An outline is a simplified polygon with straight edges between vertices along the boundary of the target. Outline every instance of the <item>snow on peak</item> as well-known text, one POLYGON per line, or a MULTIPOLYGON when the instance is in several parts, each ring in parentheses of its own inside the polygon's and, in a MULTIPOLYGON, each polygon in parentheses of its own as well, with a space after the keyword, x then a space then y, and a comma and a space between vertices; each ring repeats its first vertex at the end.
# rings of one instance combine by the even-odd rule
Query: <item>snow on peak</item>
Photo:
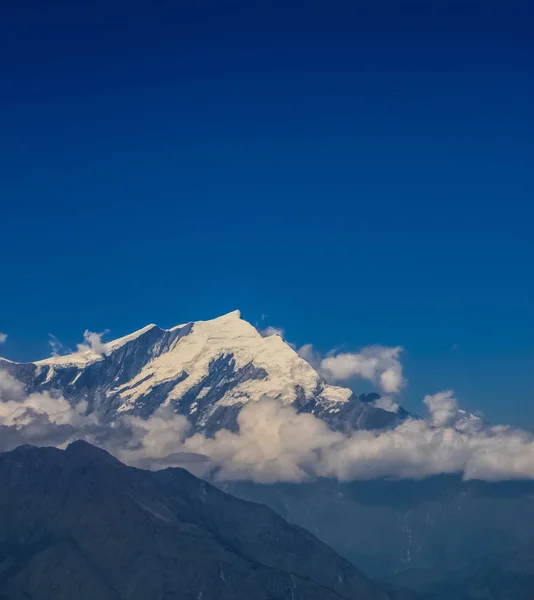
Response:
POLYGON ((108 382, 107 395, 118 399, 118 410, 128 412, 135 408, 139 400, 143 407, 144 398, 153 392, 158 393, 164 383, 166 403, 178 401, 190 390, 200 399, 208 393, 214 377, 223 377, 220 383, 221 392, 212 406, 230 406, 269 397, 289 404, 306 399, 319 398, 328 403, 345 403, 353 395, 349 389, 327 385, 315 369, 278 335, 263 337, 257 329, 241 317, 241 312, 237 310, 210 320, 193 322, 166 330, 151 324, 133 333, 106 343, 92 343, 87 335, 87 343, 79 345, 77 352, 64 356, 56 356, 33 363, 40 367, 48 367, 46 383, 58 375, 60 369, 70 367, 80 369, 70 384, 76 383, 84 368, 108 357, 121 348, 153 330, 168 341, 161 345, 156 334, 157 353, 147 348, 144 356, 144 346, 139 347, 142 357, 135 375, 126 381, 108 382), (232 380, 230 385, 226 375, 216 375, 221 364, 225 365, 232 380))
POLYGON ((80 345, 77 352, 65 355, 53 356, 33 363, 39 366, 52 366, 56 367, 71 366, 84 367, 95 362, 102 360, 107 355, 139 337, 157 326, 152 323, 130 334, 103 344, 103 352, 97 352, 87 345, 80 345))
MULTIPOLYGON (((211 363, 226 355, 235 361, 235 369, 239 370, 251 364, 256 368, 266 371, 265 377, 258 379, 248 379, 231 388, 217 404, 226 406, 251 400, 258 401, 264 397, 277 398, 286 403, 295 402, 299 388, 311 396, 323 383, 317 372, 278 336, 263 337, 250 323, 242 319, 239 311, 235 311, 211 320, 194 322, 190 333, 178 339, 169 350, 148 363, 135 378, 117 389, 123 401, 122 411, 131 409, 138 399, 163 382, 170 382, 184 372, 189 376, 177 383, 169 393, 167 401, 179 400, 185 393, 208 377, 211 363)), ((351 394, 350 390, 325 385, 324 397, 331 401, 347 401, 351 394)))
POLYGON ((107 353, 115 350, 121 347, 127 343, 136 339, 145 333, 157 327, 158 326, 154 324, 150 324, 130 334, 114 340, 105 344, 107 353))
POLYGON ((103 358, 103 355, 92 351, 91 349, 80 351, 66 355, 59 355, 50 357, 42 360, 37 361, 33 364, 40 366, 64 367, 69 366, 84 367, 103 358))
POLYGON ((241 320, 241 311, 239 310, 235 310, 214 319, 212 320, 214 321, 227 320, 241 320))

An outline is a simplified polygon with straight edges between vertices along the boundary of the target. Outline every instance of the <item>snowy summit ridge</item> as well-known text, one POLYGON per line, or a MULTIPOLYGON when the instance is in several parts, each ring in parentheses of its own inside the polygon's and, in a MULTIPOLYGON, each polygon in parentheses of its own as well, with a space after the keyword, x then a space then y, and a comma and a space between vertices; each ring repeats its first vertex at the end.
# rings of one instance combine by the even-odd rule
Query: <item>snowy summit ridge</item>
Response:
POLYGON ((49 358, 32 363, 13 363, 0 359, 0 367, 9 371, 23 382, 29 392, 57 389, 73 404, 86 400, 90 411, 97 411, 104 420, 112 420, 118 414, 132 414, 147 418, 161 406, 171 405, 177 413, 186 415, 197 430, 212 434, 222 427, 235 430, 240 409, 248 402, 257 402, 266 396, 294 406, 301 412, 310 412, 324 419, 335 429, 388 426, 395 416, 358 399, 349 389, 330 385, 277 334, 264 337, 249 323, 242 319, 238 310, 214 319, 179 325, 169 329, 162 329, 152 324, 126 336, 98 346, 80 345, 77 353, 49 358))

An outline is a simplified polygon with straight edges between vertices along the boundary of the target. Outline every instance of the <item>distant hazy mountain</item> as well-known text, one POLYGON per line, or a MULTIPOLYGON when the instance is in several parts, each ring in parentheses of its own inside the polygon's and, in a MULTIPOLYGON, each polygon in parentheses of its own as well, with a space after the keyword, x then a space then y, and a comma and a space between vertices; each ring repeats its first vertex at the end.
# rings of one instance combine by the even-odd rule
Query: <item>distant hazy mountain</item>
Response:
POLYGON ((51 448, 20 447, 12 452, 0 454, 0 599, 5 600, 238 600, 327 600, 331 599, 378 600, 387 596, 349 563, 303 529, 290 525, 266 507, 234 498, 180 469, 169 469, 155 473, 126 467, 108 454, 84 442, 75 442, 64 451, 51 448))
POLYGON ((237 414, 246 403, 268 397, 293 405, 301 412, 310 412, 323 419, 335 430, 384 427, 397 423, 408 415, 402 409, 396 414, 376 407, 364 397, 358 398, 349 389, 330 385, 278 335, 264 337, 236 311, 215 319, 185 324, 166 330, 150 325, 132 334, 103 345, 95 351, 89 348, 64 356, 57 356, 32 363, 15 363, 0 359, 0 366, 24 382, 28 392, 57 389, 74 405, 83 400, 88 402, 90 411, 97 411, 104 420, 112 421, 117 414, 134 414, 147 418, 164 403, 172 405, 177 413, 185 415, 197 430, 211 435, 220 428, 235 430, 237 414))
MULTIPOLYGON (((442 475, 419 480, 373 480, 344 483, 328 480, 297 484, 260 485, 249 482, 224 483, 222 487, 234 495, 267 504, 286 519, 309 530, 372 577, 394 580, 396 575, 408 570, 439 580, 448 578, 451 572, 479 565, 499 554, 521 551, 534 539, 534 481, 513 481, 493 483, 477 481, 462 481, 460 476, 442 475)), ((412 576, 398 580, 405 587, 412 576)))
POLYGON ((484 560, 475 561, 462 569, 445 573, 430 571, 409 570, 396 577, 394 582, 416 590, 434 600, 532 600, 534 591, 534 536, 531 542, 513 551, 489 557, 484 560))

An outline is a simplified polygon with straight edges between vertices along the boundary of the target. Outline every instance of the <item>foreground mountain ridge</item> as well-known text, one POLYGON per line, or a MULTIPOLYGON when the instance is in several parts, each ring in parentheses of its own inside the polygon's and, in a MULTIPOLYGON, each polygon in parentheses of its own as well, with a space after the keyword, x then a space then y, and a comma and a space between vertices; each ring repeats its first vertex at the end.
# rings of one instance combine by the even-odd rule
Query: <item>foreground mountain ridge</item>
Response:
POLYGON ((111 421, 119 414, 132 414, 148 419, 160 406, 171 405, 177 413, 185 415, 197 430, 212 435, 221 428, 236 430, 238 413, 246 403, 268 397, 296 407, 299 412, 309 412, 326 421, 332 429, 347 431, 353 429, 387 427, 397 423, 407 414, 401 410, 398 414, 386 411, 354 395, 350 389, 328 384, 312 366, 278 335, 263 336, 249 323, 242 319, 238 310, 212 320, 193 322, 167 329, 149 325, 129 335, 99 346, 83 346, 78 352, 63 356, 56 356, 31 363, 14 363, 0 358, 0 365, 24 383, 28 392, 57 390, 73 404, 86 401, 90 412, 97 412, 104 421, 111 421))
POLYGON ((388 597, 379 588, 307 531, 289 524, 266 507, 234 498, 180 468, 154 472, 127 467, 107 453, 85 442, 74 442, 65 450, 24 446, 0 455, 0 599, 5 600, 73 600, 127 600, 234 600, 245 598, 252 600, 383 600, 388 597))

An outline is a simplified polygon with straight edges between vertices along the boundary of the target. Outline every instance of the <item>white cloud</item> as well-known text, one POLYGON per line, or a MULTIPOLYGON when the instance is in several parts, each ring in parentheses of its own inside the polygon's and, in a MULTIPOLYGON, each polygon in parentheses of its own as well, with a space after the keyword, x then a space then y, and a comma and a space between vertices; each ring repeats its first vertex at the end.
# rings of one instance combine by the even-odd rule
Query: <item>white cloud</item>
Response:
POLYGON ((269 483, 277 481, 301 481, 312 477, 321 452, 343 439, 343 435, 330 430, 324 422, 309 414, 298 414, 292 407, 284 406, 273 400, 266 399, 259 402, 247 404, 238 416, 239 434, 222 429, 211 440, 198 433, 186 441, 185 446, 190 451, 206 455, 221 469, 216 476, 222 480, 232 480, 249 479, 263 483, 269 483))
POLYGON ((183 443, 190 432, 191 426, 186 417, 176 414, 171 406, 162 406, 147 420, 132 416, 126 416, 122 419, 132 428, 132 438, 126 448, 119 450, 120 458, 129 463, 160 461, 182 450, 183 443))
POLYGON ((385 395, 380 397, 372 403, 375 407, 391 412, 397 413, 400 407, 399 403, 394 400, 392 396, 385 395))
POLYGON ((0 369, 0 402, 21 401, 25 396, 25 388, 21 382, 6 371, 0 369))
POLYGON ((14 426, 18 428, 31 425, 36 415, 45 415, 51 423, 59 425, 69 424, 72 425, 81 424, 83 419, 83 415, 86 405, 79 405, 75 411, 68 402, 63 398, 59 396, 53 396, 47 392, 42 393, 34 393, 29 395, 22 401, 10 401, 0 402, 0 425, 9 426, 14 426))
POLYGON ((2 333, 0 331, 0 344, 2 344, 6 342, 8 336, 6 335, 8 334, 2 333))
POLYGON ((402 366, 399 359, 402 347, 387 347, 376 345, 364 348, 358 353, 342 353, 324 358, 320 364, 320 371, 328 381, 337 383, 356 377, 360 377, 373 382, 386 394, 398 393, 405 383, 402 372, 402 366))
POLYGON ((171 458, 166 464, 172 464, 172 457, 187 453, 207 456, 218 470, 217 478, 221 480, 248 479, 263 483, 278 481, 296 482, 319 476, 350 480, 380 477, 419 478, 442 473, 462 473, 465 479, 497 480, 534 477, 534 434, 504 426, 490 427, 483 424, 482 420, 459 409, 451 391, 425 397, 428 413, 427 419, 408 419, 394 429, 383 431, 357 431, 347 435, 331 431, 324 422, 310 414, 298 414, 294 408, 269 400, 247 404, 238 417, 239 433, 221 430, 212 438, 197 434, 187 438, 187 424, 181 416, 175 424, 163 423, 158 415, 152 425, 151 419, 143 423, 148 435, 142 440, 137 455, 128 457, 138 461, 145 456, 156 457, 160 466, 166 453, 171 458), (178 432, 175 437, 171 433, 174 429, 178 432))
POLYGON ((377 477, 419 478, 440 473, 462 473, 465 479, 501 480, 508 479, 534 478, 534 435, 506 427, 463 428, 461 412, 455 425, 432 426, 429 421, 409 419, 391 431, 377 432, 358 432, 339 447, 323 454, 324 462, 318 466, 317 474, 337 477, 341 480, 365 479, 377 477))
POLYGON ((79 353, 91 352, 99 355, 103 355, 107 353, 107 344, 101 341, 102 336, 109 332, 107 330, 103 332, 99 333, 91 332, 87 329, 84 333, 84 343, 77 345, 77 349, 79 353))
POLYGON ((7 450, 24 443, 32 443, 38 445, 61 445, 79 437, 83 428, 95 424, 96 420, 94 416, 90 417, 85 415, 87 406, 84 402, 73 407, 61 396, 48 392, 27 394, 23 384, 6 371, 0 370, 0 450, 7 450))
POLYGON ((440 427, 452 425, 457 420, 458 412, 458 405, 457 401, 454 397, 452 391, 444 391, 431 396, 426 396, 424 399, 424 403, 428 409, 430 424, 435 427, 440 427))
POLYGON ((212 439, 198 433, 190 436, 190 426, 185 418, 174 414, 167 406, 145 422, 136 418, 129 421, 135 427, 130 449, 118 449, 115 453, 126 462, 146 467, 183 466, 200 475, 206 475, 211 469, 199 459, 207 456, 219 480, 251 480, 262 483, 270 483, 278 481, 297 482, 316 477, 332 477, 345 481, 380 477, 419 478, 442 473, 462 473, 465 479, 499 480, 534 477, 534 434, 504 426, 490 427, 477 417, 459 409, 452 392, 446 391, 424 398, 429 412, 426 419, 408 419, 394 429, 383 431, 356 431, 349 435, 331 431, 323 421, 310 414, 299 414, 294 408, 269 399, 245 405, 238 417, 239 433, 221 430, 212 439))

